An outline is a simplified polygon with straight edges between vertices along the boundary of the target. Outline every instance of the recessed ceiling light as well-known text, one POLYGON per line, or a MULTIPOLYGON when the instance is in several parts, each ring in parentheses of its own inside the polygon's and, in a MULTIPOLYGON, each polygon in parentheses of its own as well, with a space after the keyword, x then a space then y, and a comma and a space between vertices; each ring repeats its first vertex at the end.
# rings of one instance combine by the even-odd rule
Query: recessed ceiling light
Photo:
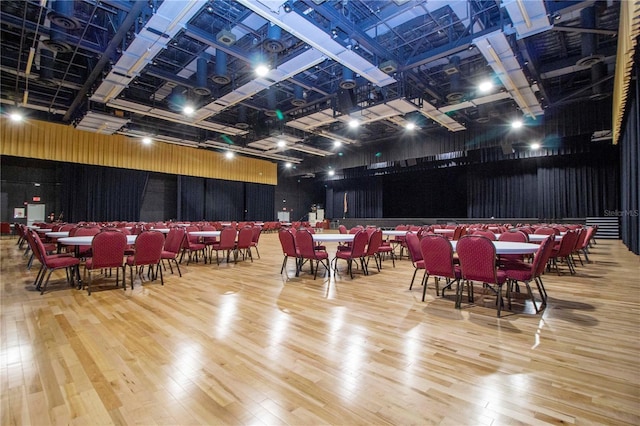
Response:
POLYGON ((186 115, 192 115, 195 111, 194 107, 188 105, 183 108, 183 113, 186 115))
POLYGON ((257 76, 262 77, 266 76, 269 72, 269 67, 263 64, 259 64, 255 69, 257 76))
POLYGON ((278 140, 277 143, 277 147, 282 148, 286 146, 286 142, 283 140, 278 140))
POLYGON ((234 152, 230 151, 228 151, 225 153, 225 157, 228 159, 233 159, 234 157, 234 152))
POLYGON ((342 142, 337 140, 334 140, 333 145, 336 148, 338 148, 342 146, 342 142))
POLYGON ((410 122, 406 124, 405 128, 410 131, 415 129, 416 127, 415 123, 411 122, 410 122))
POLYGON ((517 119, 513 121, 512 121, 511 125, 513 129, 518 129, 522 127, 523 125, 522 121, 518 119, 517 119))
POLYGON ((333 170, 329 170, 328 173, 329 176, 333 176, 335 175, 335 171, 333 170))
POLYGON ((350 128, 357 128, 359 125, 360 124, 358 120, 354 119, 351 119, 348 124, 350 128))
POLYGON ((288 162, 285 163, 285 168, 290 168, 292 167, 292 163, 288 162))
POLYGON ((536 150, 540 149, 541 145, 538 143, 532 143, 530 146, 531 150, 536 150))
POLYGON ((10 117, 11 121, 15 122, 19 122, 23 120, 23 118, 22 114, 15 112, 14 112, 10 114, 10 117))
POLYGON ((142 143, 146 145, 147 145, 151 144, 152 140, 150 137, 143 137, 142 139, 142 143))

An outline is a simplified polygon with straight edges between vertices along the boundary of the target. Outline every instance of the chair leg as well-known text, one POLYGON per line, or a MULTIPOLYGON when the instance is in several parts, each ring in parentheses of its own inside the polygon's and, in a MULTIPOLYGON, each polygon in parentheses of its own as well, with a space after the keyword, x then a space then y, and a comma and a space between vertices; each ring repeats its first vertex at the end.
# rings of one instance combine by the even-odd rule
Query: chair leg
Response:
POLYGON ((285 268, 287 261, 288 258, 285 254, 281 268, 280 274, 282 274, 285 268))
POLYGON ((423 289, 422 302, 426 301, 425 300, 426 292, 427 288, 427 284, 429 276, 428 272, 425 270, 424 276, 423 279, 423 289))
POLYGON ((416 267, 414 270, 414 271, 410 285, 409 290, 411 290, 417 273, 418 268, 416 267))

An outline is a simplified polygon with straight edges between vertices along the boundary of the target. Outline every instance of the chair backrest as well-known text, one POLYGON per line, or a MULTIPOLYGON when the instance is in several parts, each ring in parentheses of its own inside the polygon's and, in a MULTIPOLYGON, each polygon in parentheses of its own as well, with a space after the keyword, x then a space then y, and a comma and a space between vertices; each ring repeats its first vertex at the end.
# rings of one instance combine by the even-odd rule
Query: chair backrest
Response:
POLYGON ((544 271, 544 269, 552 253, 555 242, 555 236, 550 236, 540 243, 540 246, 534 257, 532 264, 532 268, 533 276, 540 276, 544 271))
POLYGON ((596 228, 592 226, 586 229, 586 233, 585 238, 582 245, 579 249, 583 249, 585 248, 589 245, 592 238, 595 233, 596 228))
POLYGON ((164 246, 164 250, 173 253, 178 253, 182 247, 186 232, 185 228, 181 227, 174 227, 170 229, 167 235, 164 246))
POLYGON ((368 242, 369 238, 368 234, 364 230, 360 230, 355 233, 353 242, 351 250, 351 257, 354 258, 361 257, 365 256, 366 252, 366 246, 368 242))
POLYGON ((420 241, 416 233, 410 232, 409 231, 406 235, 406 243, 409 254, 413 263, 423 260, 422 258, 422 254, 420 250, 420 241))
POLYGON ((251 244, 253 236, 253 231, 251 227, 247 226, 242 228, 238 231, 237 242, 237 249, 245 249, 251 247, 251 244))
POLYGON ((534 234, 551 235, 559 235, 560 231, 558 229, 550 227, 542 227, 535 229, 534 234))
POLYGON ((252 228, 253 235, 252 236, 252 243, 257 244, 261 235, 262 229, 262 227, 255 225, 252 228))
POLYGON ((508 231, 500 234, 500 237, 497 239, 500 241, 519 242, 526 243, 529 241, 527 234, 521 231, 508 231))
POLYGON ((484 230, 475 230, 472 235, 475 235, 482 236, 492 241, 494 241, 496 240, 496 236, 495 235, 492 231, 484 230))
POLYGON ((190 244, 195 244, 199 242, 200 238, 200 237, 188 234, 190 233, 188 232, 196 232, 200 230, 197 226, 193 225, 186 226, 187 238, 185 239, 185 243, 190 244))
POLYGON ((136 265, 150 265, 157 264, 160 260, 165 239, 163 234, 157 231, 143 231, 136 237, 134 261, 136 265))
POLYGON ((122 266, 123 262, 124 254, 127 244, 127 238, 125 234, 115 229, 112 229, 98 233, 92 241, 92 269, 118 267, 122 266))
POLYGON ((295 238, 292 232, 287 229, 281 228, 279 231, 279 238, 283 252, 286 256, 297 257, 295 238))
POLYGON ((489 239, 481 235, 474 234, 461 237, 457 243, 456 248, 460 262, 463 278, 474 281, 490 283, 496 283, 497 279, 496 274, 496 251, 493 242, 489 239))
POLYGON ((339 225, 338 228, 339 233, 342 234, 347 234, 348 232, 348 231, 345 225, 339 225))
POLYGON ((379 249, 382 244, 383 239, 382 235, 382 231, 379 229, 374 229, 372 233, 368 233, 369 238, 366 255, 368 256, 372 256, 378 253, 379 249))
POLYGON ((217 247, 220 250, 229 250, 234 249, 238 233, 235 228, 227 227, 222 230, 220 236, 220 241, 217 247))
POLYGON ((427 274, 439 277, 451 278, 455 278, 455 273, 453 259, 453 248, 447 237, 442 235, 430 234, 426 234, 420 242, 420 250, 427 274))
POLYGON ((582 228, 574 231, 578 234, 574 248, 574 250, 578 250, 582 248, 587 236, 587 230, 582 228))
POLYGON ((314 248, 313 235, 308 230, 304 229, 300 229, 295 235, 295 243, 298 253, 301 257, 305 258, 316 259, 316 251, 314 248))
POLYGON ((555 256, 560 257, 566 257, 570 255, 574 249, 576 241, 578 237, 577 233, 571 230, 566 232, 564 236, 563 235, 559 245, 558 250, 555 256))

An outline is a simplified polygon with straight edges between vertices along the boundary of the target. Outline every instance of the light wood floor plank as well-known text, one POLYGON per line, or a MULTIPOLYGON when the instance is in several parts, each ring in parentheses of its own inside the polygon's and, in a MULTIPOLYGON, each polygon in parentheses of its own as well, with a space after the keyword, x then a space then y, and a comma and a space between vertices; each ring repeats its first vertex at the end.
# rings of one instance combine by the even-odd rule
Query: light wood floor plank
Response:
MULTIPOLYGON (((357 271, 351 280, 342 261, 337 275, 312 277, 307 263, 297 278, 291 260, 284 274, 279 274, 282 256, 277 234, 265 234, 260 239, 261 258, 250 262, 182 265, 183 278, 165 272, 165 286, 145 278, 126 290, 113 287, 113 279, 95 279, 91 296, 66 284, 64 272, 55 272, 43 296, 32 287, 39 264, 30 271, 13 238, 0 240, 0 381, 0 419, 3 425, 96 424, 194 425, 199 424, 378 424, 496 425, 501 424, 640 424, 640 261, 618 241, 600 241, 590 250, 591 263, 579 266, 577 275, 548 273, 543 276, 550 305, 536 315, 529 299, 518 294, 511 310, 498 320, 492 296, 480 303, 480 285, 476 285, 476 305, 463 300, 462 309, 454 310, 452 290, 443 298, 435 295, 433 279, 429 280, 426 301, 421 301, 420 273, 412 290, 407 289, 414 269, 406 259, 393 268, 388 260, 380 273, 373 268, 369 277, 357 271)), ((336 245, 328 245, 332 256, 336 245)))

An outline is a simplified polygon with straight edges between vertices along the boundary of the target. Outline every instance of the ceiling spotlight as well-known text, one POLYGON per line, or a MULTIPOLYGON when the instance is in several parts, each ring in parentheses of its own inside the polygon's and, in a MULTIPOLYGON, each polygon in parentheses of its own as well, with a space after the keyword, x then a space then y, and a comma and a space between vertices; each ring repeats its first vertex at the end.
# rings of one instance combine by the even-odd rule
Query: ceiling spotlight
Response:
POLYGON ((267 65, 261 64, 255 68, 256 75, 260 77, 265 77, 269 72, 269 68, 267 65))
POLYGON ((552 15, 552 19, 555 21, 559 21, 562 17, 563 16, 559 13, 556 13, 552 15))
POLYGON ((532 150, 536 150, 540 149, 541 145, 538 143, 533 143, 530 145, 530 149, 532 150))
POLYGON ((283 9, 286 13, 290 13, 292 11, 292 7, 290 3, 288 2, 286 2, 283 7, 283 9))
POLYGON ((329 176, 333 176, 335 175, 335 171, 333 170, 329 170, 328 173, 329 176))
POLYGON ((278 140, 277 143, 277 147, 282 148, 286 146, 286 142, 283 140, 278 140))
POLYGON ((183 109, 183 113, 188 116, 192 115, 195 111, 194 107, 190 105, 185 105, 183 109))
POLYGON ((332 38, 334 38, 334 39, 338 37, 338 30, 335 28, 334 27, 331 31, 332 38))
POLYGON ((349 127, 353 129, 359 127, 359 121, 355 119, 351 119, 348 124, 349 127))
POLYGON ((284 168, 288 168, 288 169, 292 167, 292 163, 288 162, 286 162, 284 166, 286 167, 284 168))
POLYGON ((206 11, 211 14, 215 11, 214 10, 212 6, 210 5, 209 4, 206 8, 206 11))
POLYGON ((493 88, 493 84, 491 81, 487 80, 482 82, 478 85, 478 90, 483 93, 487 93, 488 92, 493 88))
POLYGON ((334 148, 338 148, 342 146, 342 142, 338 140, 334 140, 333 144, 334 148))
POLYGON ((511 126, 514 129, 518 129, 522 127, 523 126, 523 122, 519 119, 515 119, 517 120, 512 121, 511 126))
POLYGON ((10 113, 9 118, 10 116, 11 121, 16 122, 21 122, 23 119, 23 115, 17 112, 12 112, 14 113, 10 113))
POLYGON ((225 156, 225 158, 229 159, 233 159, 234 157, 234 152, 230 151, 226 151, 225 156))
POLYGON ((411 122, 408 122, 405 127, 407 130, 411 131, 415 129, 416 127, 415 123, 411 122))
POLYGON ((142 143, 146 145, 150 145, 152 143, 152 139, 149 137, 143 137, 142 139, 142 143))

